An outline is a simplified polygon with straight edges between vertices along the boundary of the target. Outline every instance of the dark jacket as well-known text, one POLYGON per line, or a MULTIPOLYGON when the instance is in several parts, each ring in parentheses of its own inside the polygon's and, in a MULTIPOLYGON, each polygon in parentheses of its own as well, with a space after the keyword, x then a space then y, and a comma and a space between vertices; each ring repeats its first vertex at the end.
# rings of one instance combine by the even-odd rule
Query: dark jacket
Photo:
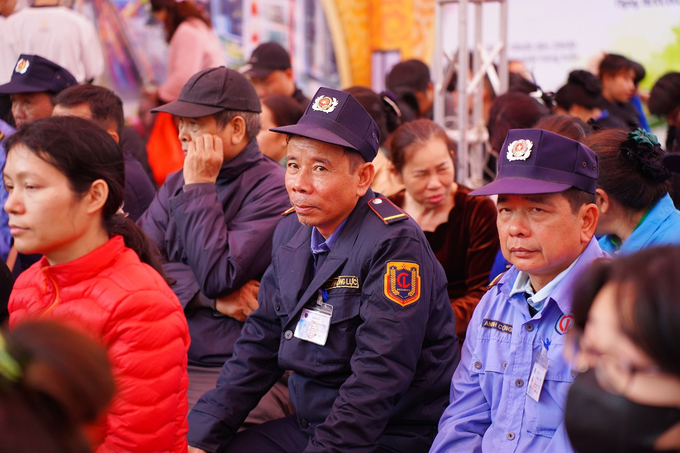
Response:
POLYGON ((133 156, 128 153, 124 153, 125 176, 124 201, 124 211, 128 214, 130 219, 137 221, 142 214, 146 211, 154 197, 156 191, 145 172, 142 165, 133 156))
MULTIPOLYGON (((296 409, 301 429, 311 437, 306 452, 372 452, 378 447, 379 437, 387 430, 409 431, 427 428, 434 435, 439 418, 448 403, 450 379, 459 359, 459 348, 455 332, 455 323, 446 288, 446 277, 417 224, 410 218, 387 225, 369 206, 374 195, 370 189, 349 216, 333 248, 314 275, 310 242, 312 227, 301 225, 294 214, 283 219, 275 234, 272 263, 263 277, 258 298, 260 306, 247 320, 232 359, 224 365, 215 390, 205 393, 189 415, 189 444, 214 452, 230 441, 245 416, 285 370, 293 370, 289 382, 290 396, 296 409), (333 306, 329 335, 324 347, 298 338, 293 335, 306 304, 316 301, 321 288, 327 288, 327 303, 333 306), (393 301, 396 280, 412 289, 411 299, 400 303, 393 301), (390 277, 391 272, 403 265, 412 270, 406 282, 390 277)), ((408 441, 404 443, 404 451, 409 451, 408 441)))
POLYGON ((169 175, 148 209, 138 222, 146 233, 159 247, 165 259, 164 268, 167 275, 177 282, 171 287, 185 308, 192 341, 189 353, 189 364, 207 366, 221 366, 232 353, 234 344, 240 333, 242 323, 218 313, 213 309, 215 298, 229 294, 251 280, 260 278, 269 264, 271 257, 271 238, 282 213, 290 204, 284 185, 284 169, 277 163, 261 154, 254 139, 243 151, 222 166, 216 184, 204 183, 188 185, 185 189, 182 170, 169 175))

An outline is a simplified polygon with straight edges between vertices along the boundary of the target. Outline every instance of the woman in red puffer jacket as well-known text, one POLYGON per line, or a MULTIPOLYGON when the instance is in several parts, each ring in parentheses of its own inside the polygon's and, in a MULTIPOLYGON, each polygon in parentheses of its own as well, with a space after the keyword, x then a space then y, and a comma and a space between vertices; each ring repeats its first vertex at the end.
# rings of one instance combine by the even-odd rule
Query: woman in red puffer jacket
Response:
POLYGON ((186 452, 187 372, 188 327, 179 302, 161 275, 157 257, 142 231, 122 214, 124 175, 123 157, 115 141, 94 123, 74 117, 39 119, 26 125, 6 142, 7 160, 3 178, 10 194, 4 208, 8 213, 15 247, 22 253, 42 253, 44 257, 21 275, 15 284, 9 305, 11 327, 27 319, 46 318, 58 320, 91 336, 106 347, 116 382, 116 396, 102 420, 89 431, 94 449, 99 452, 186 452))

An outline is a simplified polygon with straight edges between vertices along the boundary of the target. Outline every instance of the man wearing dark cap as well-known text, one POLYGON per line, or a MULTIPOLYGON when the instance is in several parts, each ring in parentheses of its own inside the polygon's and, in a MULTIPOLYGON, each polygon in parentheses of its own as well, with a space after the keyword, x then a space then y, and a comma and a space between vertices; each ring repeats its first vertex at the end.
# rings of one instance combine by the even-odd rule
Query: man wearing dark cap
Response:
MULTIPOLYGON (((189 405, 193 405, 201 394, 214 386, 221 367, 232 354, 235 341, 240 335, 243 322, 257 304, 258 281, 270 263, 272 235, 284 209, 290 206, 284 186, 284 171, 279 164, 261 154, 255 138, 260 130, 260 102, 250 82, 239 72, 222 67, 204 70, 192 76, 182 89, 177 100, 156 109, 177 116, 179 139, 186 154, 183 169, 168 176, 149 207, 137 223, 158 246, 165 260, 164 267, 166 274, 176 282, 171 286, 184 307, 191 337, 189 353, 189 405)), ((290 413, 286 386, 280 383, 275 393, 268 396, 250 420, 255 423, 290 413)))
POLYGON ((298 124, 272 129, 288 135, 286 186, 292 206, 275 231, 272 261, 262 280, 258 296, 259 308, 248 318, 232 358, 225 364, 215 389, 204 394, 189 415, 189 451, 266 452, 427 452, 435 435, 437 419, 447 404, 449 381, 459 357, 454 318, 448 301, 446 276, 417 224, 387 199, 376 195, 369 189, 374 172, 372 162, 379 148, 379 132, 373 119, 350 94, 321 87, 298 124), (243 418, 285 370, 293 370, 288 386, 297 413, 238 433, 243 418))
POLYGON ((246 65, 241 68, 241 72, 249 77, 254 86, 257 93, 260 98, 270 94, 278 94, 291 97, 297 101, 303 109, 306 109, 310 101, 295 85, 289 54, 281 45, 275 42, 268 42, 262 44, 255 49, 252 54, 246 65))
POLYGON ((572 452, 563 423, 566 395, 576 373, 563 357, 567 331, 571 322, 572 289, 579 275, 595 259, 607 256, 593 237, 598 218, 595 195, 598 174, 597 157, 593 151, 577 142, 547 131, 532 129, 510 130, 503 145, 496 180, 470 195, 498 195, 498 214, 497 223, 503 256, 513 265, 483 296, 472 317, 463 347, 461 362, 452 379, 450 403, 440 422, 438 434, 431 451, 435 453, 464 451, 489 452, 572 452))
POLYGON ((21 54, 14 68, 10 82, 0 86, 0 95, 9 95, 12 105, 12 112, 17 128, 28 121, 51 116, 54 105, 54 97, 60 92, 70 86, 78 85, 76 79, 65 69, 53 62, 37 55, 27 55, 21 54))

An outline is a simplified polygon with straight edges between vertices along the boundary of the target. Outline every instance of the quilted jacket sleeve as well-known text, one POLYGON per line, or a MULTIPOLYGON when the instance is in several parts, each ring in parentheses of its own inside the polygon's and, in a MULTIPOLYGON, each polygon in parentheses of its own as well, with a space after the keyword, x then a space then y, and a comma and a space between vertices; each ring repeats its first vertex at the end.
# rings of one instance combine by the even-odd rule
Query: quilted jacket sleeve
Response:
POLYGON ((141 452, 162 451, 186 451, 186 424, 188 378, 186 370, 189 341, 188 328, 182 309, 173 293, 167 287, 157 290, 145 290, 132 293, 117 305, 109 320, 104 337, 117 385, 117 392, 107 416, 107 431, 104 443, 98 448, 97 453, 129 451, 141 452))

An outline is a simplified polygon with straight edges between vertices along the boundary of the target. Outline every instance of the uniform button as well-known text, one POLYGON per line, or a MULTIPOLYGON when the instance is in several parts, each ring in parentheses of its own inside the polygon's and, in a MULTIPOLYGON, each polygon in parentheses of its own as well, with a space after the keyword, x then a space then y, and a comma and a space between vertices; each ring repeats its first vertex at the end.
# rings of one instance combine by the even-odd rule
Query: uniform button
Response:
POLYGON ((508 363, 507 361, 502 363, 502 368, 505 369, 507 368, 508 363))
POLYGON ((506 434, 506 438, 511 441, 515 439, 515 433, 513 432, 507 432, 506 434))
POLYGON ((377 198, 373 200, 373 204, 376 204, 377 205, 382 203, 382 200, 378 198, 377 198))
POLYGON ((307 429, 309 425, 308 421, 306 419, 302 418, 300 421, 300 427, 303 429, 307 429))
POLYGON ((286 330, 284 333, 284 337, 286 340, 290 340, 293 336, 293 332, 290 330, 286 330))
POLYGON ((522 387, 524 383, 525 382, 521 379, 517 379, 515 382, 515 385, 518 387, 522 387))
POLYGON ((479 361, 477 361, 474 363, 474 367, 477 369, 481 369, 482 365, 483 364, 479 361))
POLYGON ((530 332, 534 330, 534 325, 529 323, 530 324, 526 324, 525 327, 526 331, 530 332))

